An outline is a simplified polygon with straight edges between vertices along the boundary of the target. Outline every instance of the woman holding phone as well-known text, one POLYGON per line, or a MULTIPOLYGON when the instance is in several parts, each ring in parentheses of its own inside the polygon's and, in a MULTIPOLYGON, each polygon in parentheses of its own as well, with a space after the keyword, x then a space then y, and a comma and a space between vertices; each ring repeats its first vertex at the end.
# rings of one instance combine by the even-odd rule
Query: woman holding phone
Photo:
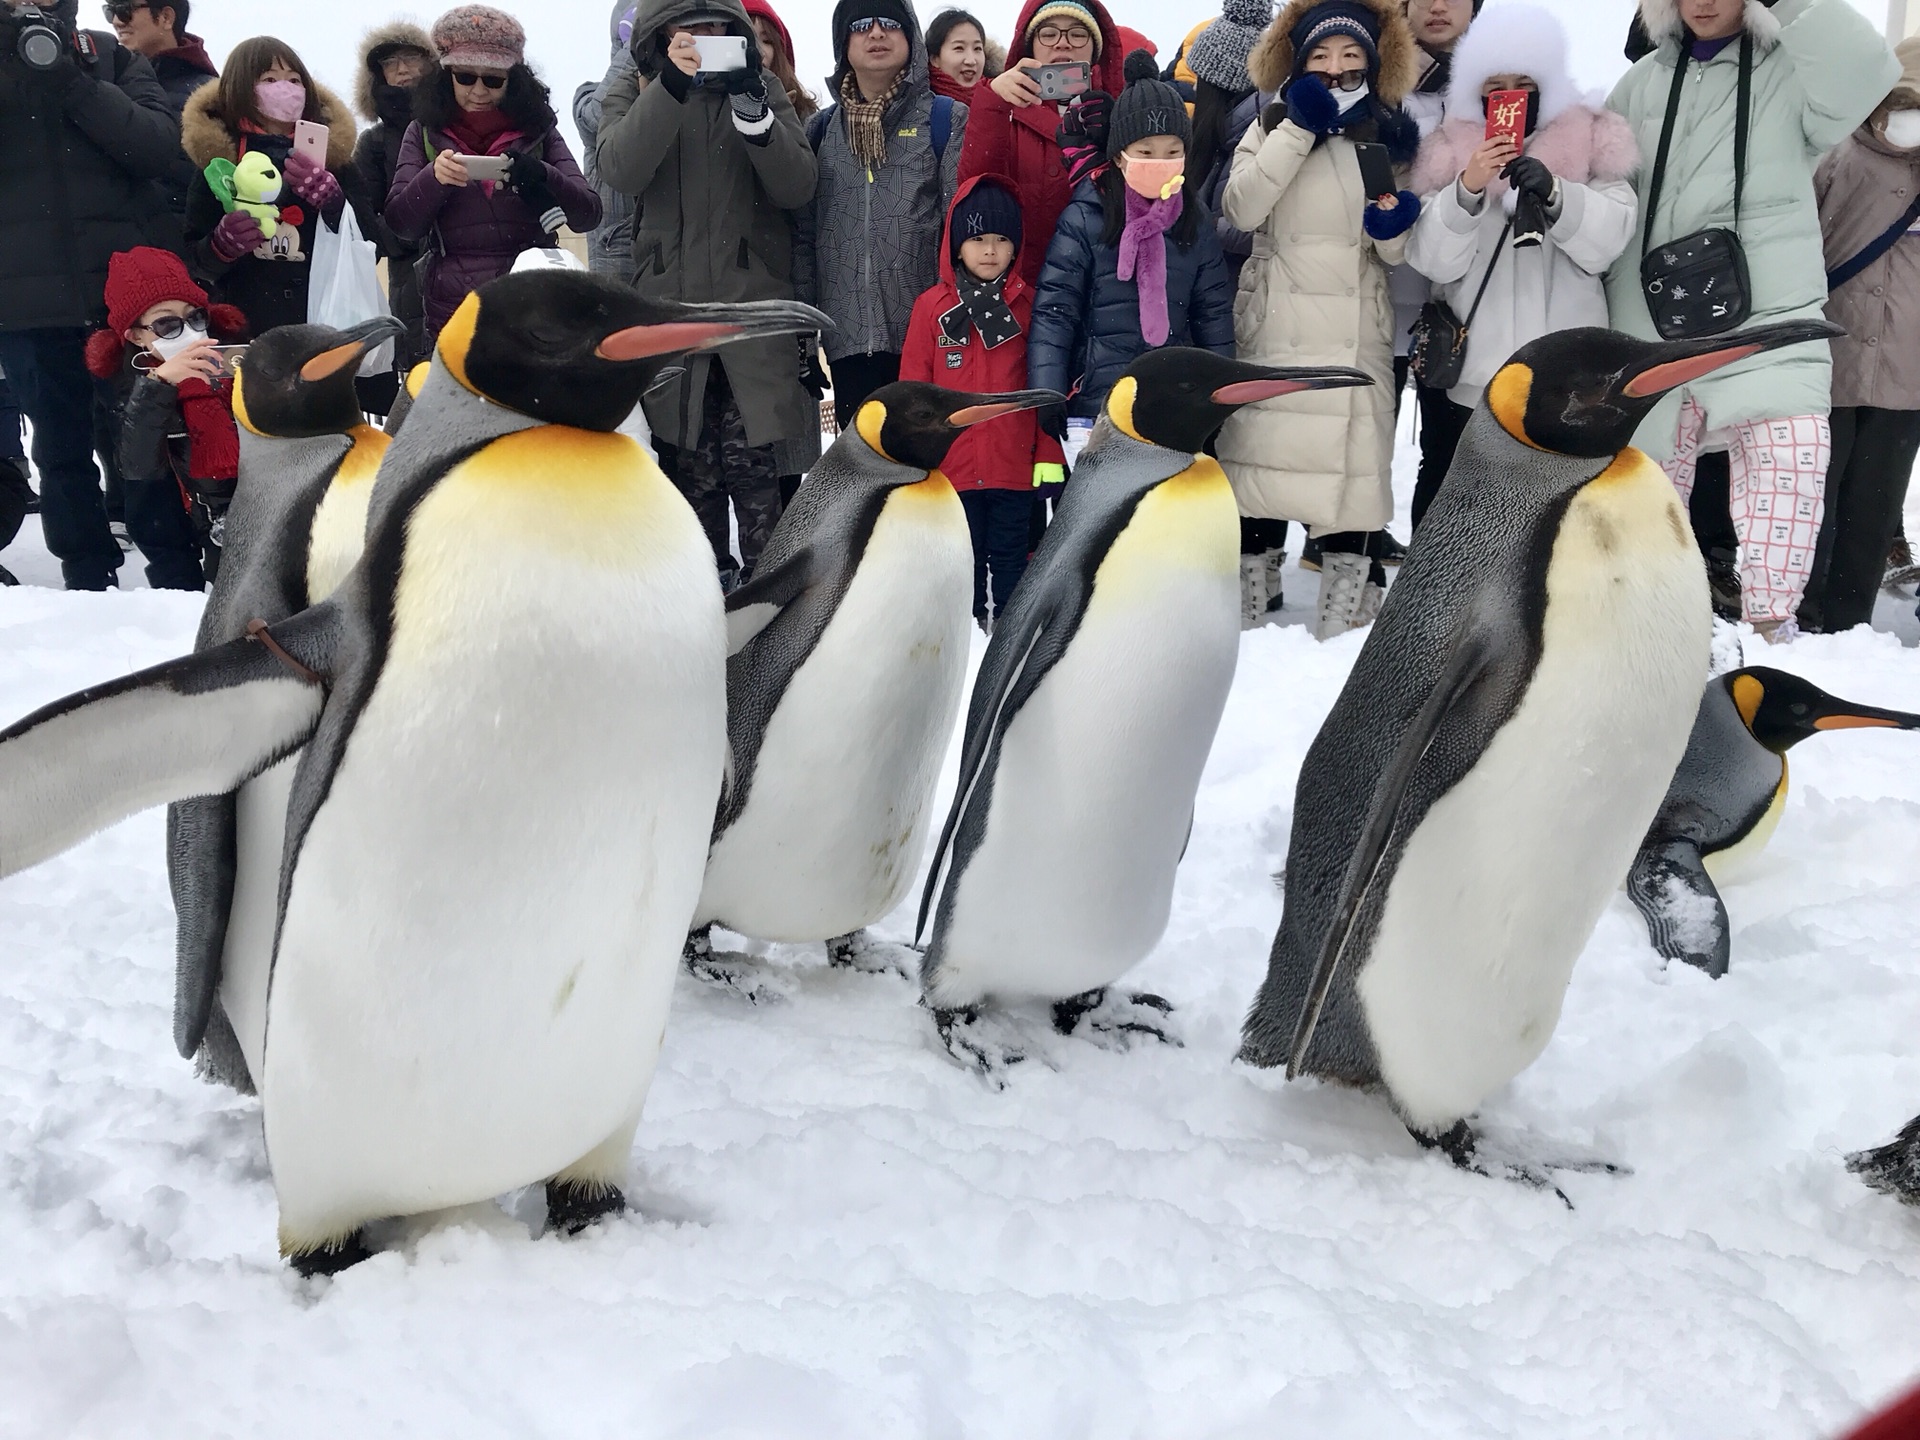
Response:
POLYGON ((229 55, 219 81, 202 86, 185 104, 181 124, 182 147, 201 177, 189 193, 185 223, 190 264, 221 301, 242 310, 254 334, 285 324, 305 323, 314 235, 320 220, 337 227, 355 181, 352 161, 357 131, 349 108, 338 96, 316 84, 295 50, 273 37, 244 39, 229 55), (275 233, 269 239, 259 221, 244 209, 229 210, 204 175, 209 164, 220 158, 236 164, 255 151, 265 155, 281 177, 275 233))
POLYGON ((559 132, 547 89, 524 61, 525 31, 511 15, 484 5, 461 5, 441 16, 430 32, 440 58, 438 69, 415 89, 415 118, 402 140, 400 158, 386 202, 385 220, 396 237, 422 242, 422 297, 429 345, 469 292, 508 271, 522 251, 551 246, 562 223, 584 234, 598 225, 603 210, 597 191, 585 179, 559 132))

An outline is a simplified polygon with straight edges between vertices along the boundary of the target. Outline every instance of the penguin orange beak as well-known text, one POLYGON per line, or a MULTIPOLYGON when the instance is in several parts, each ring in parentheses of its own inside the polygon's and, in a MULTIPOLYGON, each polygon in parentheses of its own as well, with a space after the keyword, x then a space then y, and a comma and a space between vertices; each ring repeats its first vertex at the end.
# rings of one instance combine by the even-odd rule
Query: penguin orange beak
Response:
POLYGON ((1836 711, 1821 715, 1812 723, 1815 730, 1834 730, 1852 728, 1883 728, 1920 729, 1920 715, 1868 707, 1851 707, 1845 711, 1836 711))
POLYGON ((1009 414, 1065 403, 1066 397, 1049 390, 1030 390, 980 398, 981 403, 970 405, 950 413, 948 423, 956 429, 981 423, 1009 414))
POLYGON ((1355 387, 1373 384, 1372 379, 1364 372, 1346 367, 1291 367, 1271 369, 1259 377, 1230 383, 1213 390, 1210 397, 1214 404, 1227 407, 1237 407, 1285 395, 1311 390, 1355 387))
POLYGON ((674 318, 655 324, 628 327, 605 336, 596 346, 595 354, 606 361, 627 362, 670 354, 709 350, 735 342, 779 335, 827 331, 835 328, 828 316, 813 307, 796 302, 768 301, 731 304, 687 304, 670 307, 674 318))
POLYGON ((1696 341, 1673 342, 1658 347, 1666 357, 1625 379, 1619 393, 1630 399, 1644 399, 1672 389, 1751 356, 1790 345, 1828 339, 1845 333, 1844 329, 1823 320, 1793 320, 1696 341))
POLYGON ((404 333, 405 325, 392 316, 379 316, 351 327, 341 333, 347 337, 347 342, 316 354, 301 366, 300 378, 307 383, 316 383, 331 377, 350 365, 357 365, 369 353, 383 343, 404 333))

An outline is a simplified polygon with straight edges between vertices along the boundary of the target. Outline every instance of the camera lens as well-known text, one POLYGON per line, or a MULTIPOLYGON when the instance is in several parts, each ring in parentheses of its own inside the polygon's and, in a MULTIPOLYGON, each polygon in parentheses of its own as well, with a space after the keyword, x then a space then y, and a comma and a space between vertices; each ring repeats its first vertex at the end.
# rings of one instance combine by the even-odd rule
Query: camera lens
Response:
POLYGON ((31 68, 44 71, 52 68, 60 58, 61 44, 59 34, 44 25, 28 25, 19 32, 16 49, 20 59, 31 68))

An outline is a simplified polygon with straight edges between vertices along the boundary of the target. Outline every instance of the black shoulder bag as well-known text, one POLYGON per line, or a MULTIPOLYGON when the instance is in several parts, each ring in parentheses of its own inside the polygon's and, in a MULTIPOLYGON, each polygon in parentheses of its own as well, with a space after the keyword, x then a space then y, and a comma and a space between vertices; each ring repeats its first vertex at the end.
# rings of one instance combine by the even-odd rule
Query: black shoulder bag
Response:
POLYGON ((1411 329, 1410 367, 1421 385, 1431 389, 1448 390, 1459 384, 1464 367, 1470 329, 1513 226, 1513 220, 1509 216, 1497 239, 1493 257, 1489 262, 1466 318, 1462 321, 1445 301, 1434 299, 1424 304, 1411 329))
POLYGON ((1827 285, 1830 293, 1850 281, 1886 254, 1920 219, 1920 195, 1917 195, 1901 216, 1887 229, 1852 257, 1827 273, 1827 285))
POLYGON ((1749 270, 1737 232, 1744 188, 1751 93, 1752 39, 1743 33, 1740 44, 1734 164, 1735 170, 1734 229, 1712 227, 1653 247, 1651 239, 1690 54, 1683 36, 1646 203, 1641 281, 1656 332, 1665 340, 1683 340, 1715 335, 1742 326, 1753 311, 1749 270))

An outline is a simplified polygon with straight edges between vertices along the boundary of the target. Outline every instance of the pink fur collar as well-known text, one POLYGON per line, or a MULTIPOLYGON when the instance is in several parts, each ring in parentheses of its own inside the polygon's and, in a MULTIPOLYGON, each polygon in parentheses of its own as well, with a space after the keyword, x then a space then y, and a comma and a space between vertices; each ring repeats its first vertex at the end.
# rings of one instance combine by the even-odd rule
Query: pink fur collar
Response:
MULTIPOLYGON (((1624 118, 1610 111, 1574 106, 1535 133, 1527 143, 1526 152, 1542 160, 1557 177, 1574 182, 1625 179, 1639 167, 1640 157, 1632 129, 1624 118)), ((1482 121, 1451 118, 1422 142, 1413 170, 1412 190, 1423 197, 1434 194, 1459 175, 1485 135, 1482 121)), ((1496 199, 1504 198, 1510 186, 1497 176, 1489 184, 1489 194, 1496 199)))

